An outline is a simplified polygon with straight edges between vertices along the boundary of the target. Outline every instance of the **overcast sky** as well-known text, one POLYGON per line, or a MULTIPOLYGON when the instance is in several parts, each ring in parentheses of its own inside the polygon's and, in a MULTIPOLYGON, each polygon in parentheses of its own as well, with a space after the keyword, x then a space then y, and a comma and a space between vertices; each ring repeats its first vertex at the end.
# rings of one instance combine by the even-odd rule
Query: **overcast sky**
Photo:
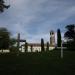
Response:
POLYGON ((17 33, 21 33, 21 38, 24 39, 25 39, 30 42, 39 42, 41 38, 44 38, 46 43, 46 41, 49 41, 49 32, 52 30, 54 30, 56 34, 57 29, 60 28, 63 36, 65 30, 65 26, 69 24, 75 24, 75 0, 6 0, 8 5, 10 2, 11 7, 7 10, 6 8, 5 12, 1 13, 0 16, 0 27, 5 27, 9 29, 9 30, 13 35, 15 38, 17 35, 17 33))

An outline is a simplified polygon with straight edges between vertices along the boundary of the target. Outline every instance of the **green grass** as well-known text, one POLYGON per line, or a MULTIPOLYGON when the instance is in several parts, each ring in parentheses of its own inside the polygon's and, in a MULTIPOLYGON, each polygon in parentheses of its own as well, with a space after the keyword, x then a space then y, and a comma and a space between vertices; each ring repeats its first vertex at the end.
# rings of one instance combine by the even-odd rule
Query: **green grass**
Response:
POLYGON ((21 54, 18 56, 17 56, 14 54, 6 54, 0 55, 0 74, 2 75, 6 75, 4 74, 9 75, 75 75, 75 51, 64 51, 64 57, 62 60, 60 57, 60 51, 57 51, 55 50, 50 52, 36 53, 27 53, 21 54))

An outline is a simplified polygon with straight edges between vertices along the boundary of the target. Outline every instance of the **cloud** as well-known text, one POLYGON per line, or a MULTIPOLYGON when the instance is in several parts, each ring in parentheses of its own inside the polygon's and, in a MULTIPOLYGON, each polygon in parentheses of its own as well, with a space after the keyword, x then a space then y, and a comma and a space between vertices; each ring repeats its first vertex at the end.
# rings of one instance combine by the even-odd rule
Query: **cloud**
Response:
MULTIPOLYGON (((73 19, 74 21, 75 17, 74 19, 73 17, 75 16, 75 1, 73 0, 10 0, 11 7, 7 10, 5 10, 5 12, 1 14, 0 15, 0 27, 5 27, 9 29, 15 38, 19 32, 20 34, 21 32, 21 38, 24 39, 28 39, 26 40, 33 42, 31 41, 36 42, 36 40, 40 42, 40 40, 42 37, 46 40, 44 41, 50 41, 48 40, 49 36, 49 32, 52 30, 54 30, 56 34, 56 32, 59 27, 62 31, 63 34, 64 30, 64 27, 67 25, 65 24, 69 24, 69 21, 67 20, 73 19), (63 24, 64 22, 64 25, 63 24)), ((73 22, 74 24, 75 22, 73 21, 73 22)))

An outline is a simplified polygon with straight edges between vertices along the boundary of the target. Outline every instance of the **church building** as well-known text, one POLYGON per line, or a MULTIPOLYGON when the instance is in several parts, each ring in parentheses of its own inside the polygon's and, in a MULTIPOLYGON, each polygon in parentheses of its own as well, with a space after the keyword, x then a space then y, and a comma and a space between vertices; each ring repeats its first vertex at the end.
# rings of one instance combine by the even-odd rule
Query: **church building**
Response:
MULTIPOLYGON (((27 46, 27 52, 41 52, 41 43, 27 43, 28 48, 27 46)), ((50 31, 50 39, 49 46, 49 50, 53 50, 55 47, 55 35, 54 31, 50 31)), ((21 46, 20 50, 23 52, 25 52, 25 44, 21 46)), ((45 42, 44 46, 45 52, 47 48, 47 44, 45 42)))

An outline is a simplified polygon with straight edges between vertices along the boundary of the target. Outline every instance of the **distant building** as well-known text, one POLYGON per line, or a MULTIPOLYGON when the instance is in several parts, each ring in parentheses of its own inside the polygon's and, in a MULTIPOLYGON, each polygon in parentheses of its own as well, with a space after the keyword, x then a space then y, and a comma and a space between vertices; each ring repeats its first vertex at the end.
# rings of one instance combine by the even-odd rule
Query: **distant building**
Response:
POLYGON ((51 31, 50 34, 50 45, 55 46, 55 35, 54 31, 51 31))
MULTIPOLYGON (((28 43, 28 52, 41 52, 41 43, 28 43)), ((51 31, 50 34, 50 39, 49 50, 53 50, 55 47, 55 35, 54 31, 51 31)), ((22 52, 25 52, 25 44, 21 46, 20 49, 22 52)), ((46 42, 44 45, 45 51, 46 51, 47 46, 46 42)))
MULTIPOLYGON (((29 43, 28 46, 28 52, 41 52, 41 44, 39 43, 29 43), (32 49, 31 51, 31 47, 32 45, 32 49)), ((22 45, 20 50, 23 52, 25 52, 25 45, 22 45)), ((56 47, 51 45, 50 45, 49 48, 49 50, 52 50, 56 47)), ((44 47, 46 52, 47 45, 45 43, 44 47)))

